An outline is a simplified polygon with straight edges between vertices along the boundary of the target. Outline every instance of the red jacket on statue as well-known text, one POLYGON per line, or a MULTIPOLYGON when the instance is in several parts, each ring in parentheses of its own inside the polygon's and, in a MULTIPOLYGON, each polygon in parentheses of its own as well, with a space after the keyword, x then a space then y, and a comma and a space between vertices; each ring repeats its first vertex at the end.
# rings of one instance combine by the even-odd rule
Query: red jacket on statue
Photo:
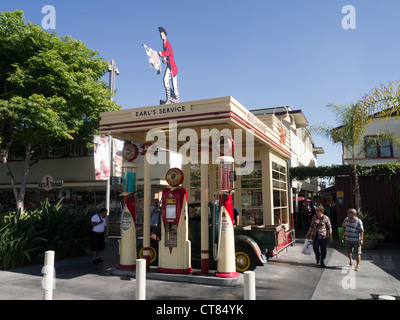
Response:
POLYGON ((167 39, 165 39, 164 42, 163 47, 164 51, 161 52, 162 57, 163 57, 166 59, 167 65, 170 69, 174 77, 175 77, 178 72, 178 70, 174 60, 173 51, 171 45, 167 39))

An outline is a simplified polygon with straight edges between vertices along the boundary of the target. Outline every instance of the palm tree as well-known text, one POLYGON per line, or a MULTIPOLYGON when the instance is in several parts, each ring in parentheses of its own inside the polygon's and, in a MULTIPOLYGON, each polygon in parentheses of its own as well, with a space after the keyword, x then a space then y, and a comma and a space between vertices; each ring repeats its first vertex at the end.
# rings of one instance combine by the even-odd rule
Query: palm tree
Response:
POLYGON ((356 163, 356 147, 363 144, 363 138, 368 122, 368 116, 361 104, 357 103, 358 104, 342 105, 329 104, 327 107, 331 109, 335 113, 336 119, 340 126, 335 127, 324 124, 311 126, 309 128, 310 132, 314 132, 323 136, 324 136, 335 143, 341 143, 343 147, 348 150, 352 157, 354 181, 354 189, 355 205, 357 212, 361 212, 361 201, 356 163))
POLYGON ((388 85, 381 84, 380 86, 373 89, 369 92, 363 96, 363 97, 358 103, 362 104, 363 108, 369 111, 369 114, 372 114, 376 112, 380 112, 382 116, 386 116, 387 119, 394 114, 397 119, 400 115, 400 80, 391 81, 388 85))
POLYGON ((359 182, 357 170, 356 157, 361 153, 365 153, 369 146, 379 144, 384 139, 394 142, 400 146, 400 140, 395 133, 386 130, 375 133, 373 137, 371 136, 364 140, 366 128, 375 117, 386 117, 387 121, 394 109, 398 111, 395 107, 379 110, 379 112, 374 114, 371 112, 374 110, 371 105, 369 107, 363 103, 359 102, 355 104, 345 105, 328 104, 328 106, 335 114, 339 127, 333 127, 325 124, 310 126, 309 131, 317 134, 321 134, 335 143, 341 143, 344 149, 348 151, 352 158, 352 167, 354 178, 354 193, 355 207, 358 213, 362 211, 361 199, 359 186, 359 182))

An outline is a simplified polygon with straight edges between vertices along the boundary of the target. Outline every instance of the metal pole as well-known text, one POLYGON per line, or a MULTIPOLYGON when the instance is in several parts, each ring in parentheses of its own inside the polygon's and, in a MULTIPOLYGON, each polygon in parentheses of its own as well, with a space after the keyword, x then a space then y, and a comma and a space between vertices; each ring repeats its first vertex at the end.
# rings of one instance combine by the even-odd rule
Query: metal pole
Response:
POLYGON ((113 164, 112 153, 113 155, 112 148, 113 148, 112 143, 112 136, 110 135, 108 135, 109 145, 110 149, 109 151, 110 155, 109 172, 109 178, 107 179, 106 186, 106 206, 107 212, 106 221, 107 225, 106 232, 106 239, 108 242, 109 230, 109 224, 110 204, 110 181, 113 169, 113 164))
MULTIPOLYGON (((113 148, 112 143, 112 138, 110 134, 108 136, 110 149, 109 152, 110 152, 109 177, 106 184, 106 203, 107 215, 106 219, 107 223, 106 240, 108 241, 109 231, 109 224, 110 202, 110 181, 112 173, 113 164, 112 153, 113 155, 112 148, 113 148)), ((117 69, 116 69, 114 60, 112 59, 111 65, 109 67, 110 76, 109 81, 109 85, 111 93, 111 101, 113 101, 113 99, 115 88, 115 74, 117 73, 117 69)), ((119 75, 119 70, 118 73, 119 75)))
POLYGON ((255 281, 255 272, 253 271, 245 271, 243 275, 244 275, 244 299, 247 300, 256 300, 255 281))
POLYGON ((136 300, 146 300, 146 260, 144 259, 137 259, 136 262, 136 300))
POLYGON ((52 300, 53 293, 54 279, 54 260, 55 252, 53 251, 46 251, 45 254, 44 268, 43 269, 44 278, 42 281, 42 286, 44 290, 43 295, 43 299, 46 300, 52 300))

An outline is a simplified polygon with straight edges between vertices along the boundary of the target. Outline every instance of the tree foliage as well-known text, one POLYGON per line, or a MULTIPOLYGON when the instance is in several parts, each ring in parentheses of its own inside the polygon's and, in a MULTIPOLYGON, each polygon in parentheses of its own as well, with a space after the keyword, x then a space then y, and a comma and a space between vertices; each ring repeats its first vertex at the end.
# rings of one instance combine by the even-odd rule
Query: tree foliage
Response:
MULTIPOLYGON (((333 165, 329 166, 309 167, 290 167, 290 175, 292 179, 303 180, 310 178, 333 178, 337 175, 344 174, 353 174, 353 169, 352 165, 333 165)), ((357 172, 358 176, 368 176, 379 177, 383 175, 389 178, 396 176, 400 176, 400 163, 383 163, 385 164, 369 165, 357 165, 357 172)))
POLYGON ((396 80, 394 81, 390 81, 388 85, 382 84, 364 95, 362 99, 358 103, 363 106, 364 109, 367 110, 370 115, 373 115, 373 113, 379 113, 387 118, 394 116, 397 118, 400 116, 400 80, 396 80))
POLYGON ((22 10, 12 12, 0 12, 0 155, 10 178, 17 204, 17 209, 23 209, 23 200, 25 192, 25 186, 30 169, 33 163, 32 157, 41 152, 43 147, 54 141, 77 139, 87 142, 91 140, 93 135, 97 130, 101 112, 119 109, 120 107, 111 101, 111 94, 107 86, 101 78, 107 71, 108 62, 98 56, 99 52, 88 48, 83 42, 76 40, 69 36, 59 38, 53 33, 44 32, 38 25, 25 21, 22 10), (10 150, 20 151, 25 160, 25 168, 20 190, 16 188, 16 182, 7 161, 10 150))

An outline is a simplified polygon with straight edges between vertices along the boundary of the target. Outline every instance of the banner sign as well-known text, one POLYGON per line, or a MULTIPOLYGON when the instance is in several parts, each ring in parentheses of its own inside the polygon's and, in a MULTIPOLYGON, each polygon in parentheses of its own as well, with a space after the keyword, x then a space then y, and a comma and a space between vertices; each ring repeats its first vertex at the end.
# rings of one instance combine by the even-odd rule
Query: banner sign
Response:
POLYGON ((108 136, 94 135, 94 158, 95 176, 95 180, 108 180, 110 176, 110 142, 108 136))
POLYGON ((112 156, 113 166, 113 174, 111 174, 115 177, 122 177, 122 161, 123 157, 124 141, 119 139, 113 138, 113 152, 112 156))

